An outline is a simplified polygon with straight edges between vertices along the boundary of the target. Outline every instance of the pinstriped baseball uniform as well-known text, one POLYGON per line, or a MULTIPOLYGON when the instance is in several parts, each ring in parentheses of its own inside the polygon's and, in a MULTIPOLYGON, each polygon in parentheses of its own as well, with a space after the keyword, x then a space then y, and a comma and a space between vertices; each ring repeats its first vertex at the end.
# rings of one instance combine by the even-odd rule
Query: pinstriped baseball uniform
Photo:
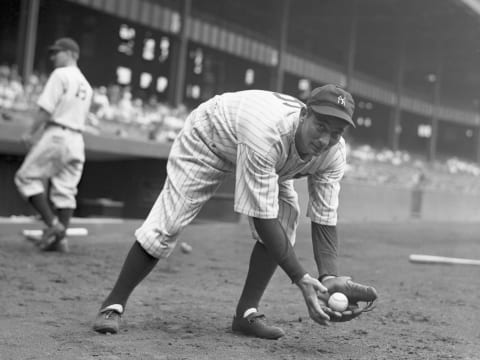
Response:
MULTIPOLYGON (((299 212, 297 195, 293 187, 293 178, 308 176, 309 195, 308 214, 312 221, 327 225, 335 225, 337 220, 338 195, 340 187, 339 182, 343 175, 346 161, 345 144, 343 139, 323 154, 305 161, 299 156, 295 144, 295 135, 299 122, 300 109, 306 105, 294 98, 286 95, 260 90, 248 90, 216 96, 202 104, 189 115, 184 127, 172 145, 167 166, 167 176, 164 187, 143 224, 135 233, 137 240, 148 253, 158 258, 168 256, 174 248, 178 234, 198 213, 202 206, 213 194, 227 174, 235 173, 234 211, 251 217, 266 218, 278 218, 290 241, 294 244, 299 212)), ((252 225, 253 236, 259 240, 252 225)))
POLYGON ((15 182, 21 194, 26 198, 44 192, 44 179, 51 179, 51 186, 50 199, 57 208, 75 208, 77 187, 81 177, 85 160, 84 149, 84 143, 82 133, 89 110, 92 96, 92 88, 80 70, 77 66, 66 66, 55 69, 50 76, 36 104, 51 115, 51 121, 46 127, 41 137, 27 155, 22 165, 15 175, 15 182))

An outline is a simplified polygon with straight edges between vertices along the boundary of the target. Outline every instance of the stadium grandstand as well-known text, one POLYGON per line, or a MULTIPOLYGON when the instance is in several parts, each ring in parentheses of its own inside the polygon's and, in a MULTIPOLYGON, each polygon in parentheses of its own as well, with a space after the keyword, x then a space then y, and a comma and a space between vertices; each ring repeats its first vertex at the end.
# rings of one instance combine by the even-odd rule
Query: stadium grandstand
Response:
MULTIPOLYGON (((92 198, 97 204, 122 204, 121 216, 142 218, 150 207, 165 176, 165 165, 170 146, 189 111, 201 102, 218 93, 253 88, 274 90, 304 99, 312 88, 328 83, 337 83, 347 88, 356 98, 355 129, 346 135, 349 145, 349 166, 344 182, 394 186, 443 192, 453 191, 480 196, 480 73, 477 68, 480 63, 480 1, 472 0, 256 0, 3 0, 0 5, 0 187, 0 216, 31 213, 14 189, 13 175, 26 151, 19 140, 22 132, 30 122, 36 99, 51 69, 46 52, 47 46, 57 37, 70 36, 79 42, 82 53, 79 64, 94 88, 94 99, 86 135, 87 163, 79 191, 80 206, 78 215, 89 215, 92 198)), ((221 210, 224 205, 230 206, 232 183, 227 183, 204 213, 210 217, 226 216, 221 210)))

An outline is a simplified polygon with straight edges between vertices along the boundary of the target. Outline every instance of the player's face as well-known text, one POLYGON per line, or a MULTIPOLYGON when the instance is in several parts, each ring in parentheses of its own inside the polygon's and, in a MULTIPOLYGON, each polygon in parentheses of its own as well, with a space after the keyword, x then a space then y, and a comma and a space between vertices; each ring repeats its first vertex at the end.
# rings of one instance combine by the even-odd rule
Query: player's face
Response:
POLYGON ((345 130, 348 126, 347 122, 336 117, 313 113, 315 112, 303 108, 300 115, 301 119, 296 138, 296 144, 299 151, 300 155, 317 156, 326 151, 339 142, 340 139, 345 130))
POLYGON ((69 60, 69 55, 67 51, 52 51, 50 54, 50 58, 53 63, 55 68, 60 67, 66 66, 69 60))

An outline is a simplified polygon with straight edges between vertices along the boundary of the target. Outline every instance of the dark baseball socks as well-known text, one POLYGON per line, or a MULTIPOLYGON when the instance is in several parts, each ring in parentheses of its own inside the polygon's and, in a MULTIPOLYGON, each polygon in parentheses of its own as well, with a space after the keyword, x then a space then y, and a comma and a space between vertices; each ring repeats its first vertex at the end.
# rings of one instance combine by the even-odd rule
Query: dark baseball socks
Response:
POLYGON ((70 221, 73 215, 74 209, 72 208, 57 208, 57 216, 61 224, 62 223, 66 229, 69 227, 70 221))
POLYGON ((39 214, 47 226, 52 226, 55 218, 56 217, 49 205, 47 197, 45 193, 41 193, 32 196, 27 199, 30 203, 39 214))
MULTIPOLYGON (((251 255, 248 273, 243 290, 236 309, 236 315, 242 317, 247 316, 257 309, 262 296, 277 267, 276 263, 271 257, 263 244, 257 242, 254 247, 251 255)), ((112 290, 102 305, 102 309, 115 304, 121 305, 123 310, 130 295, 138 284, 148 275, 158 262, 158 259, 147 253, 136 240, 128 254, 121 270, 118 278, 112 290)))
POLYGON ((102 305, 102 309, 110 305, 119 304, 122 306, 122 312, 130 295, 138 284, 148 275, 158 262, 158 259, 147 253, 137 241, 135 241, 130 250, 126 258, 117 280, 112 290, 102 305))
POLYGON ((245 317, 257 311, 260 301, 268 284, 272 277, 278 265, 277 264, 267 251, 266 247, 261 242, 256 242, 252 251, 247 275, 243 290, 236 309, 236 317, 245 317))

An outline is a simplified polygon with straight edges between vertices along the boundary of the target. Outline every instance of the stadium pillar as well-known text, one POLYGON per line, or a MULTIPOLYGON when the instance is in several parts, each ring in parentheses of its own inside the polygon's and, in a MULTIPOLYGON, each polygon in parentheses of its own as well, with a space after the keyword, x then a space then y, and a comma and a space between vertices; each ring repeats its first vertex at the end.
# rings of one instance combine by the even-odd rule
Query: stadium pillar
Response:
POLYGON ((357 42, 358 20, 358 0, 354 0, 352 7, 352 19, 350 24, 349 45, 347 57, 346 72, 346 89, 352 92, 352 81, 354 72, 355 64, 356 50, 357 42))
MULTIPOLYGON (((475 160, 479 165, 480 163, 480 126, 478 124, 476 128, 475 131, 476 140, 475 153, 475 160)), ((474 100, 475 110, 475 121, 477 125, 480 121, 480 102, 479 98, 474 100)))
POLYGON ((433 104, 431 124, 431 135, 428 148, 428 160, 431 162, 435 161, 436 157, 437 149, 438 131, 439 113, 441 98, 441 89, 442 67, 442 56, 437 56, 438 61, 437 64, 435 81, 433 83, 433 104))
POLYGON ((273 85, 273 90, 279 92, 283 92, 284 81, 285 63, 285 58, 287 50, 288 37, 289 17, 290 0, 284 0, 281 2, 280 13, 279 25, 278 52, 278 62, 275 68, 274 78, 273 85))
POLYGON ((185 89, 186 67, 187 59, 188 33, 190 24, 191 0, 182 0, 181 7, 181 26, 178 41, 178 43, 175 48, 173 58, 171 69, 171 73, 172 85, 169 92, 169 99, 173 106, 177 106, 183 103, 184 99, 185 89))
POLYGON ((480 127, 477 127, 476 132, 476 160, 477 164, 480 164, 480 127))
POLYGON ((38 25, 38 19, 40 0, 21 0, 20 19, 17 42, 18 45, 17 50, 17 61, 22 78, 25 82, 29 78, 33 71, 34 58, 35 54, 36 36, 38 25))
POLYGON ((406 60, 406 36, 403 22, 399 21, 397 25, 398 50, 395 77, 396 103, 392 109, 389 130, 389 145, 393 151, 397 151, 399 148, 399 138, 401 130, 401 97, 403 92, 406 60))

